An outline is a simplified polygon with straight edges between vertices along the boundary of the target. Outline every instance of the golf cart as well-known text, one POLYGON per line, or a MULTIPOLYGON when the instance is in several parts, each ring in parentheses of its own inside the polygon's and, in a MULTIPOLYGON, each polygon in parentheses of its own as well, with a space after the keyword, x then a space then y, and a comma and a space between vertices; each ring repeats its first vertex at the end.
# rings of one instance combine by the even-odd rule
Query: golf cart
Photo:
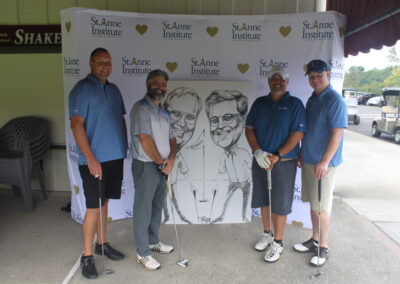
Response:
POLYGON ((375 119, 372 124, 371 133, 373 137, 379 137, 383 133, 387 134, 392 136, 397 144, 400 144, 400 121, 399 117, 400 109, 400 87, 395 87, 393 88, 384 88, 382 95, 384 99, 384 105, 381 109, 381 116, 375 119))
POLYGON ((352 121, 354 125, 356 125, 360 124, 360 117, 358 114, 358 101, 356 95, 356 89, 344 88, 342 94, 343 97, 347 107, 348 119, 348 121, 352 121))

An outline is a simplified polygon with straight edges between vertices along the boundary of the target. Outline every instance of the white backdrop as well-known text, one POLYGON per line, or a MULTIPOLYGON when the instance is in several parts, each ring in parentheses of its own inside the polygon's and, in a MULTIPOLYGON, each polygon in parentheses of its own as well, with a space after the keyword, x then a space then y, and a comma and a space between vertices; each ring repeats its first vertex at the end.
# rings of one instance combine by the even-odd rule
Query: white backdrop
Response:
MULTIPOLYGON (((265 95, 268 91, 266 77, 272 66, 283 65, 288 68, 290 79, 288 87, 292 95, 299 97, 305 103, 312 91, 304 74, 304 67, 308 61, 318 58, 329 62, 332 68, 332 76, 331 83, 336 90, 341 91, 344 73, 343 38, 346 20, 344 15, 333 12, 256 16, 204 16, 127 13, 78 8, 71 8, 61 11, 62 31, 62 48, 64 75, 64 87, 68 165, 69 173, 72 186, 72 218, 82 223, 85 210, 85 205, 80 176, 77 168, 76 145, 69 127, 68 110, 68 95, 74 84, 89 73, 89 54, 95 47, 104 47, 110 51, 113 61, 113 71, 109 79, 120 87, 128 113, 134 103, 144 95, 146 74, 152 69, 160 68, 168 71, 171 80, 212 81, 252 81, 252 94, 247 94, 251 103, 258 96, 265 95)), ((121 200, 110 201, 109 219, 115 220, 132 216, 132 209, 134 190, 130 169, 131 160, 129 156, 125 161, 125 169, 121 200)), ((306 227, 310 227, 308 207, 298 201, 301 183, 297 182, 293 212, 289 217, 289 222, 300 222, 306 227)), ((223 222, 244 222, 238 213, 223 222)), ((215 208, 222 208, 223 197, 220 201, 215 198, 215 208)), ((237 207, 236 212, 240 212, 239 202, 228 206, 237 207)), ((200 219, 197 223, 205 222, 200 219)))

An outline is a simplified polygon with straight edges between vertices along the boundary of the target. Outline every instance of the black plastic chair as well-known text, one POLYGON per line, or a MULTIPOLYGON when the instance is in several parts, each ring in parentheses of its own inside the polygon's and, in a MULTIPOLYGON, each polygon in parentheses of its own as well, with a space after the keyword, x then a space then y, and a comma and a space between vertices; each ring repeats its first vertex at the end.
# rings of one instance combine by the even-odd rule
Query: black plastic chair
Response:
POLYGON ((16 195, 22 195, 25 208, 28 212, 33 210, 31 183, 31 179, 32 173, 36 173, 38 177, 44 199, 47 199, 43 173, 43 159, 49 148, 49 129, 47 121, 41 118, 35 117, 21 117, 10 120, 0 131, 0 183, 11 184, 16 195))

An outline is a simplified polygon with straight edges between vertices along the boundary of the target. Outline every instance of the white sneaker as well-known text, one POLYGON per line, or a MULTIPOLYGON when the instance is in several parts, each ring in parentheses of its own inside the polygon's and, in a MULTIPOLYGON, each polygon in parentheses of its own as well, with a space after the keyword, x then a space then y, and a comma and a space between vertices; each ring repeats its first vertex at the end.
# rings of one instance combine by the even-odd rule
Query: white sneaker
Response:
POLYGON ((268 247, 264 260, 268 262, 274 262, 278 261, 283 251, 283 246, 280 244, 274 241, 273 241, 271 245, 268 247))
POLYGON ((166 254, 171 253, 174 249, 174 247, 170 245, 164 244, 162 242, 158 242, 160 243, 153 245, 149 245, 149 247, 152 251, 161 253, 162 254, 166 254))
POLYGON ((263 233, 263 235, 261 239, 255 245, 255 249, 259 251, 264 251, 273 240, 273 239, 272 235, 267 233, 263 233))
POLYGON ((324 265, 329 257, 329 249, 324 247, 320 247, 320 254, 318 259, 318 247, 317 249, 314 253, 314 256, 311 258, 310 263, 315 266, 320 266, 324 265))
POLYGON ((136 259, 138 263, 142 264, 142 265, 146 270, 153 271, 158 270, 161 266, 159 262, 153 257, 151 255, 143 257, 137 254, 137 259, 136 259))

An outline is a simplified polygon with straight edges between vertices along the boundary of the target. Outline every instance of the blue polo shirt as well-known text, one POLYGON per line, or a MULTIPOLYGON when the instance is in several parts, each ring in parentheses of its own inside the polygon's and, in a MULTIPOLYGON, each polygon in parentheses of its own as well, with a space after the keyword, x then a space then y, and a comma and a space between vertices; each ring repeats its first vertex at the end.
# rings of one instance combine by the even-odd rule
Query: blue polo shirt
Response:
MULTIPOLYGON (((87 77, 79 81, 70 92, 69 99, 69 118, 78 115, 84 118, 84 126, 89 143, 93 153, 98 161, 102 163, 108 161, 125 158, 127 149, 125 134, 124 114, 126 113, 121 93, 116 85, 108 82, 104 84, 90 73, 87 77)), ((86 159, 79 148, 77 147, 79 157, 78 162, 81 165, 87 165, 86 159)))
MULTIPOLYGON (((316 96, 314 92, 306 104, 306 109, 308 126, 308 130, 302 142, 302 162, 313 165, 317 164, 321 160, 329 141, 331 134, 331 129, 338 128, 348 128, 348 119, 346 105, 340 94, 333 89, 330 84, 319 96, 316 96)), ((342 163, 343 133, 342 135, 341 142, 334 156, 330 162, 329 167, 340 165, 342 163)))
MULTIPOLYGON (((246 120, 246 127, 252 127, 255 133, 258 143, 262 150, 272 153, 278 150, 280 146, 284 143, 293 132, 305 132, 307 131, 305 110, 302 101, 295 97, 291 96, 289 92, 286 92, 280 100, 276 102, 272 101, 271 94, 256 99, 251 108, 246 120)), ((281 158, 296 158, 299 151, 299 147, 298 145, 281 158)))

